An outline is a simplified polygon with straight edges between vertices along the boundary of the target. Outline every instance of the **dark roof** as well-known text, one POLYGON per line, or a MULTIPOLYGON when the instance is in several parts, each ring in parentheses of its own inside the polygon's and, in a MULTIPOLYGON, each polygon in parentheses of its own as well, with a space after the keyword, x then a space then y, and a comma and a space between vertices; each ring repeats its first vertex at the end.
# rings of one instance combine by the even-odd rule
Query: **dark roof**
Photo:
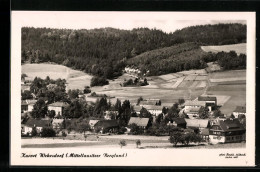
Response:
POLYGON ((218 99, 216 97, 210 96, 199 96, 198 99, 198 101, 215 101, 218 99))
POLYGON ((226 132, 230 131, 245 130, 245 129, 241 123, 240 123, 238 119, 235 119, 231 120, 219 121, 219 125, 222 130, 226 132))
POLYGON ((171 122, 173 122, 173 121, 177 124, 186 124, 186 122, 184 118, 173 118, 171 122))
POLYGON ((246 113, 246 107, 242 106, 237 106, 235 110, 233 111, 235 112, 246 113))
POLYGON ((118 127, 119 126, 117 120, 101 120, 103 121, 98 121, 94 126, 94 127, 98 127, 99 126, 105 128, 118 127))
POLYGON ((30 120, 29 118, 25 124, 25 126, 31 127, 35 127, 33 126, 38 127, 50 127, 52 122, 52 120, 43 120, 30 118, 30 120))
POLYGON ((146 127, 148 125, 149 119, 150 118, 145 118, 135 117, 131 117, 129 121, 128 125, 134 124, 134 123, 138 126, 142 127, 146 127))

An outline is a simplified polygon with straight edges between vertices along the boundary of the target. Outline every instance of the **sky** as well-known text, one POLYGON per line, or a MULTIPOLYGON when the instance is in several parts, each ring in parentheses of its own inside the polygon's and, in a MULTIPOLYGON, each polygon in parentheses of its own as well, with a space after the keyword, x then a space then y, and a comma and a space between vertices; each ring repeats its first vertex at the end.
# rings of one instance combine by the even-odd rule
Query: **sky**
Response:
POLYGON ((202 13, 172 12, 72 12, 66 11, 68 12, 32 11, 28 12, 24 11, 14 11, 12 14, 12 18, 19 22, 22 26, 39 27, 55 28, 74 29, 89 29, 109 27, 130 30, 134 28, 141 27, 156 28, 168 33, 185 27, 197 25, 213 24, 222 23, 239 23, 246 24, 246 20, 245 20, 235 13, 228 13, 228 15, 225 13, 202 13))

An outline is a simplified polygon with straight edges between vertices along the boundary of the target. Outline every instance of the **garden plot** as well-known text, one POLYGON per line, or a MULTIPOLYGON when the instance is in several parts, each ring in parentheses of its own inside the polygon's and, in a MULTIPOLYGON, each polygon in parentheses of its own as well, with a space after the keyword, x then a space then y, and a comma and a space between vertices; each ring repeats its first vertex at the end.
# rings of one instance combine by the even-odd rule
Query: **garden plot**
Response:
POLYGON ((184 80, 187 81, 194 81, 196 77, 196 75, 189 75, 187 76, 186 76, 184 80))
POLYGON ((208 77, 205 75, 201 75, 203 76, 199 75, 194 79, 197 81, 203 81, 207 80, 208 77))
POLYGON ((195 86, 198 88, 203 88, 207 86, 207 82, 205 81, 201 81, 195 86))
POLYGON ((167 75, 163 75, 157 76, 160 78, 167 81, 170 80, 175 79, 179 76, 177 76, 174 74, 165 74, 167 75))
POLYGON ((182 87, 189 88, 193 83, 193 81, 184 81, 177 87, 182 87))
POLYGON ((179 87, 180 83, 181 84, 185 77, 180 77, 182 78, 179 78, 176 82, 172 87, 173 88, 175 88, 179 87))
POLYGON ((206 69, 198 69, 200 70, 196 70, 182 71, 178 73, 180 73, 186 75, 199 74, 204 74, 208 73, 204 70, 206 69))

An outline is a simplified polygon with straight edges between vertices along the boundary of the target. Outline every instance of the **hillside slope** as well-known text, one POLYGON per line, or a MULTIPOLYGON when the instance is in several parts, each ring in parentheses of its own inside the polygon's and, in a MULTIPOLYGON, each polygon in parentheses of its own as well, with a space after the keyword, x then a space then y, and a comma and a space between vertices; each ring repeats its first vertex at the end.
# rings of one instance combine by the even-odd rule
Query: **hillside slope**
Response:
POLYGON ((202 60, 203 57, 207 55, 207 53, 201 50, 200 46, 198 44, 194 43, 182 43, 184 44, 180 44, 169 47, 158 49, 143 53, 135 57, 128 60, 127 64, 130 66, 134 66, 140 69, 144 73, 149 70, 149 75, 160 75, 170 73, 178 72, 183 70, 196 69, 201 69, 206 67, 206 63, 202 60))

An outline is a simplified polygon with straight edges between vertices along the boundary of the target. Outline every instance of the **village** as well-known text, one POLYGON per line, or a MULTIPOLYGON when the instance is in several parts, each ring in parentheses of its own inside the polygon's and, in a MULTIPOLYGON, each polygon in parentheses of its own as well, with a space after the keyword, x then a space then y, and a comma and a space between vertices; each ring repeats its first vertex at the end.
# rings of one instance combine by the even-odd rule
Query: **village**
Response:
MULTIPOLYGON (((26 80, 26 77, 22 77, 22 87, 28 87, 21 91, 30 94, 27 98, 22 97, 21 104, 22 119, 21 128, 21 134, 22 138, 48 138, 68 140, 90 140, 99 141, 102 136, 112 137, 118 135, 123 137, 116 143, 122 146, 126 145, 127 140, 123 140, 125 135, 135 135, 137 146, 141 144, 141 140, 137 136, 169 136, 168 142, 175 146, 180 145, 187 146, 191 144, 196 145, 200 143, 211 144, 238 143, 246 141, 246 106, 238 106, 233 110, 232 114, 222 114, 220 110, 220 105, 216 96, 212 95, 203 94, 193 99, 180 99, 176 102, 172 102, 172 106, 163 106, 162 100, 153 98, 144 98, 140 95, 136 103, 130 103, 127 99, 121 102, 118 98, 114 106, 106 95, 99 95, 93 92, 91 93, 90 87, 87 87, 83 90, 70 90, 68 93, 62 90, 63 98, 58 98, 57 88, 61 84, 48 78, 39 82, 47 82, 44 89, 50 92, 54 92, 52 102, 48 99, 43 101, 42 97, 43 93, 39 94, 35 94, 34 89, 42 90, 36 87, 35 79, 26 80), (88 100, 89 95, 96 98, 93 102, 85 101, 88 100), (92 115, 80 115, 84 113, 92 115), (81 113, 77 108, 82 109, 81 113)), ((134 68, 126 67, 124 72, 141 81, 140 75, 141 71, 134 68)))

